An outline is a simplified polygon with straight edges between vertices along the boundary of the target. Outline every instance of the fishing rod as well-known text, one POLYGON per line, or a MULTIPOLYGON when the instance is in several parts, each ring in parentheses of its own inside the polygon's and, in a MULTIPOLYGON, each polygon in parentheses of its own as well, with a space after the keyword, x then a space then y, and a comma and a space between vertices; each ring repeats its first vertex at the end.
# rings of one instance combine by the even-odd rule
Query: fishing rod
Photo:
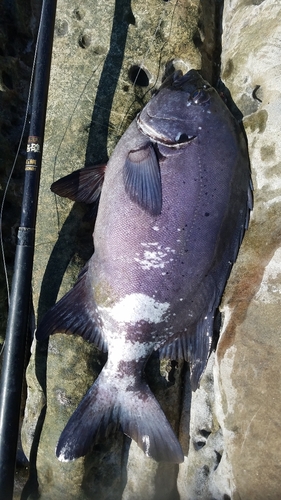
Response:
POLYGON ((18 230, 17 241, 8 317, 0 385, 0 499, 12 500, 13 496, 15 470, 19 425, 22 387, 25 365, 25 356, 31 293, 31 284, 35 237, 35 229, 42 158, 44 133, 53 39, 56 8, 56 0, 43 0, 39 27, 33 88, 32 94, 31 115, 26 157, 24 186, 20 225, 18 230))

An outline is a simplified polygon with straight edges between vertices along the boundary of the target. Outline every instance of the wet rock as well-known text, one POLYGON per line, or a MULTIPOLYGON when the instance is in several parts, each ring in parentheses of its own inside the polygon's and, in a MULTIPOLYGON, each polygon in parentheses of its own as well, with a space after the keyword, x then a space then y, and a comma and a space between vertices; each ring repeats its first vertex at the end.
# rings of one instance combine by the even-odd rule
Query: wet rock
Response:
POLYGON ((280 5, 275 2, 237 1, 225 4, 222 63, 222 76, 230 90, 235 101, 244 115, 243 123, 247 134, 253 175, 255 202, 251 223, 227 286, 223 303, 224 325, 218 347, 215 366, 217 417, 223 431, 224 451, 231 474, 231 498, 245 500, 278 499, 280 495, 279 463, 280 459, 280 381, 279 370, 281 350, 280 337, 280 255, 280 202, 281 198, 280 169, 281 150, 279 125, 281 104, 280 91, 280 5))
POLYGON ((200 387, 196 392, 192 394, 190 414, 190 424, 189 428, 190 438, 190 443, 189 450, 183 464, 180 464, 177 484, 180 498, 186 500, 202 499, 206 500, 219 499, 224 499, 224 495, 229 492, 229 474, 225 469, 222 475, 223 464, 221 464, 224 451, 223 432, 216 416, 216 405, 214 387, 213 366, 215 357, 213 352, 210 358, 208 365, 201 380, 200 387))

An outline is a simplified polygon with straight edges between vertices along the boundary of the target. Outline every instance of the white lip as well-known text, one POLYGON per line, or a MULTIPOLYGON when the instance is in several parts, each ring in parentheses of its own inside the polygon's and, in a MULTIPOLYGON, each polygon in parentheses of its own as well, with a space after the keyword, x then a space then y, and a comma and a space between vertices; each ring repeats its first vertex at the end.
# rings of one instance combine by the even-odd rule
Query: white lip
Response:
POLYGON ((137 125, 141 132, 156 141, 162 144, 165 144, 165 140, 168 140, 164 137, 166 136, 156 134, 155 129, 150 126, 147 124, 141 121, 140 116, 141 115, 138 115, 137 120, 137 125))
POLYGON ((143 134, 147 136, 152 140, 158 143, 167 147, 174 148, 181 148, 186 146, 189 142, 193 140, 196 136, 188 136, 188 140, 185 142, 180 143, 174 142, 170 140, 165 136, 161 134, 157 134, 154 128, 152 127, 148 124, 141 121, 140 115, 138 115, 137 120, 137 125, 139 129, 143 134))

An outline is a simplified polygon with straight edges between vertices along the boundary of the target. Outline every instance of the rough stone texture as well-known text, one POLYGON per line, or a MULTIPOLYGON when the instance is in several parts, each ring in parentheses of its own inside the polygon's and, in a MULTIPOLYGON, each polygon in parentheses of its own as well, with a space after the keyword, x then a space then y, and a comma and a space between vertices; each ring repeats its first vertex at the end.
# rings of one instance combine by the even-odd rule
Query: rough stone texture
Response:
POLYGON ((225 318, 224 329, 219 342, 215 366, 217 415, 223 430, 225 452, 231 471, 231 498, 245 500, 280 499, 280 410, 280 360, 281 354, 280 329, 281 277, 280 273, 281 239, 280 213, 281 189, 280 177, 281 167, 280 125, 281 95, 280 74, 281 70, 280 51, 281 28, 280 24, 281 8, 280 3, 273 0, 257 1, 237 1, 225 2, 222 63, 222 76, 232 93, 234 99, 244 115, 244 125, 248 137, 255 192, 255 204, 250 227, 243 244, 237 264, 234 268, 227 287, 222 308, 225 318))
MULTIPOLYGON (((216 418, 216 404, 214 392, 214 380, 213 376, 214 352, 211 356, 204 374, 201 380, 200 387, 195 393, 192 393, 189 430, 190 436, 190 446, 184 462, 180 467, 177 483, 180 499, 189 500, 202 499, 206 500, 219 499, 224 499, 224 495, 228 493, 227 482, 227 478, 222 477, 221 463, 224 447, 222 430, 216 418)), ((185 427, 185 432, 189 428, 185 427)))

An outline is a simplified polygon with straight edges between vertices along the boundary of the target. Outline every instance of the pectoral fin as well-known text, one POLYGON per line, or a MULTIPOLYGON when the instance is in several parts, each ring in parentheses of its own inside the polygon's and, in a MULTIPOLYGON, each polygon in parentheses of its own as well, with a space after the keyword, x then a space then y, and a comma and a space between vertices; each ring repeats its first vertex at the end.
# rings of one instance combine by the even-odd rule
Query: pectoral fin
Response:
POLYGON ((83 202, 89 204, 94 203, 98 198, 100 194, 103 182, 106 164, 101 164, 88 167, 77 170, 66 176, 58 180, 51 185, 51 190, 59 196, 68 198, 74 201, 83 202))
POLYGON ((127 157, 124 167, 124 177, 125 189, 132 201, 133 201, 150 214, 155 216, 161 214, 162 204, 162 195, 161 178, 158 160, 152 144, 148 142, 146 145, 137 150, 130 151, 127 157))

